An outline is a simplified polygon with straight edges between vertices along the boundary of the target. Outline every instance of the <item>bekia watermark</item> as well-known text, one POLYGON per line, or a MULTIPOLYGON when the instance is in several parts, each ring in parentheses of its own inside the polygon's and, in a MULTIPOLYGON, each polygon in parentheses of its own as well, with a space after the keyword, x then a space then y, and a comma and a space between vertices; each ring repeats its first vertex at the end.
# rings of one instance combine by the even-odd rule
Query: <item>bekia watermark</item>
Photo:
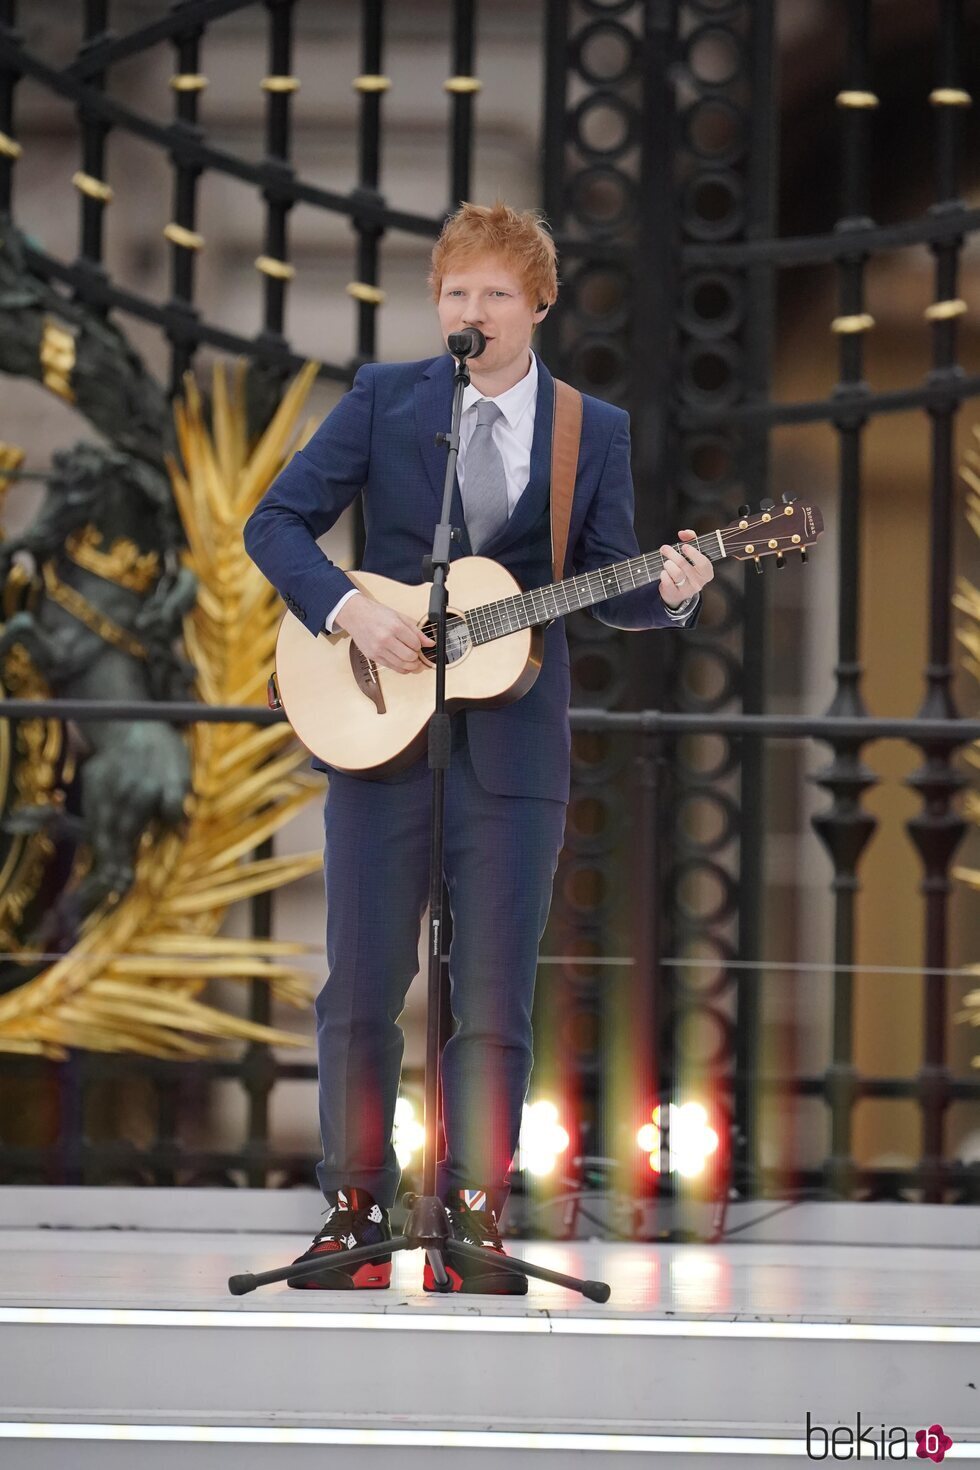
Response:
POLYGON ((861 1413, 857 1415, 856 1426, 840 1425, 829 1428, 813 1422, 809 1410, 806 1419, 806 1455, 813 1460, 907 1460, 911 1453, 915 1458, 940 1463, 954 1443, 938 1424, 916 1431, 911 1439, 907 1430, 900 1426, 887 1427, 883 1424, 862 1424, 861 1413))

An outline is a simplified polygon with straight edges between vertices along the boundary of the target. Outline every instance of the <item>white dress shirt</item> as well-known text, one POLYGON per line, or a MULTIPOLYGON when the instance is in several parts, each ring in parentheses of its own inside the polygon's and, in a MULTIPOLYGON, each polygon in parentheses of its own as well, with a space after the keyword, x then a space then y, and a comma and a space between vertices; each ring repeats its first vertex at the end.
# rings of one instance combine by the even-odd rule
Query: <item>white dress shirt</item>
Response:
MULTIPOLYGON (((502 415, 492 426, 491 433, 504 465, 507 486, 508 514, 512 514, 529 481, 538 385, 537 357, 531 352, 529 370, 517 384, 492 399, 502 415)), ((476 404, 487 397, 470 382, 464 391, 457 465, 457 479, 462 490, 465 478, 466 451, 477 424, 476 404)))
MULTIPOLYGON (((509 515, 513 512, 529 482, 538 385, 537 357, 531 351, 528 371, 517 384, 492 399, 502 413, 491 428, 494 443, 500 453, 505 472, 509 515)), ((461 490, 465 479, 466 450, 477 423, 476 404, 487 396, 470 382, 464 390, 456 473, 461 490)), ((676 609, 664 608, 673 621, 685 621, 696 604, 696 596, 688 599, 676 609)), ((331 634, 336 616, 345 603, 357 592, 353 588, 337 602, 325 621, 325 630, 331 634)))

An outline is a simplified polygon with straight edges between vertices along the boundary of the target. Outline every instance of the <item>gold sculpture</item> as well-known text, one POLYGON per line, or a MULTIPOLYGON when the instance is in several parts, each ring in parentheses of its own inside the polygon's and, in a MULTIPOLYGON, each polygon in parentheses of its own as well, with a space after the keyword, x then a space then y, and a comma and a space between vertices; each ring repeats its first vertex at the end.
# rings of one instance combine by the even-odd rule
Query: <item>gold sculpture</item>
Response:
MULTIPOLYGON (((320 870, 320 853, 256 859, 255 850, 284 826, 320 789, 320 781, 303 770, 307 757, 287 726, 203 723, 189 727, 194 776, 187 823, 182 832, 144 832, 133 885, 117 904, 106 904, 90 916, 73 948, 0 1001, 0 1049, 61 1058, 69 1046, 182 1059, 209 1055, 218 1042, 232 1039, 303 1045, 303 1038, 232 1015, 201 996, 210 978, 264 979, 278 998, 303 1008, 311 999, 307 973, 294 963, 304 946, 270 939, 234 939, 219 932, 231 905, 320 870)), ((175 413, 180 459, 168 467, 188 542, 186 562, 199 581, 199 599, 185 621, 185 645, 197 671, 197 693, 204 704, 262 705, 282 608, 279 599, 243 551, 241 526, 286 459, 315 371, 310 364, 293 381, 265 432, 251 449, 247 446, 244 367, 239 368, 230 387, 221 366, 214 373, 212 429, 207 428, 196 383, 189 375, 175 413)))

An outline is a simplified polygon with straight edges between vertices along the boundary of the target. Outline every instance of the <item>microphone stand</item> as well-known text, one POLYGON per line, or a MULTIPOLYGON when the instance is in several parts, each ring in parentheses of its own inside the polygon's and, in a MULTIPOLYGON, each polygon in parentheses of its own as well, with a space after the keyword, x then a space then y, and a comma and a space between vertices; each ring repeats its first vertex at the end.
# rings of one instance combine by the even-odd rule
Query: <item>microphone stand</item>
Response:
MULTIPOLYGON (((454 1290, 445 1265, 454 1258, 479 1260, 484 1267, 552 1282, 604 1304, 611 1292, 605 1282, 582 1280, 450 1237, 446 1206, 437 1194, 437 1140, 441 1074, 440 1022, 444 981, 442 951, 445 781, 451 755, 451 723, 445 707, 447 600, 446 581, 449 570, 452 542, 461 536, 451 525, 451 506, 455 482, 463 395, 471 379, 465 359, 486 349, 482 334, 471 331, 450 337, 448 345, 456 358, 450 432, 437 434, 436 442, 448 448, 441 517, 435 529, 432 552, 422 560, 423 581, 432 581, 427 623, 436 627, 434 712, 429 723, 428 764, 432 772, 426 1054, 424 1106, 423 1194, 405 1196, 409 1211, 403 1234, 375 1245, 355 1247, 342 1253, 345 1267, 406 1250, 424 1249, 438 1293, 454 1290)), ((265 1284, 323 1274, 322 1258, 264 1272, 233 1275, 228 1282, 230 1294, 243 1295, 265 1284)))

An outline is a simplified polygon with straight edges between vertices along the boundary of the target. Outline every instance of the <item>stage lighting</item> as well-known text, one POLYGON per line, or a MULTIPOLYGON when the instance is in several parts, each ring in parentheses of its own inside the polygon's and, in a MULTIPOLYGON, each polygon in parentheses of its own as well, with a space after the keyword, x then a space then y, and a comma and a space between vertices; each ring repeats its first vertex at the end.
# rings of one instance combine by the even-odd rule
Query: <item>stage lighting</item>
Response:
MULTIPOLYGON (((678 1105, 673 1103, 669 1104, 668 1125, 669 1171, 693 1179, 704 1172, 708 1158, 718 1149, 719 1139, 717 1131, 709 1125, 707 1111, 702 1104, 693 1101, 678 1105)), ((654 1108, 651 1122, 644 1124, 637 1132, 637 1143, 640 1149, 649 1156, 650 1169, 656 1173, 660 1173, 662 1107, 654 1108)))
POLYGON ((392 1140, 399 1166, 404 1170, 410 1166, 413 1156, 422 1149, 425 1135, 423 1125, 416 1119, 414 1106, 408 1098, 401 1096, 396 1100, 392 1140))
POLYGON ((549 1100, 540 1100, 523 1108, 519 1148, 519 1169, 538 1176, 544 1176, 553 1172, 560 1155, 568 1149, 570 1141, 568 1131, 559 1123, 559 1112, 557 1106, 549 1100))

